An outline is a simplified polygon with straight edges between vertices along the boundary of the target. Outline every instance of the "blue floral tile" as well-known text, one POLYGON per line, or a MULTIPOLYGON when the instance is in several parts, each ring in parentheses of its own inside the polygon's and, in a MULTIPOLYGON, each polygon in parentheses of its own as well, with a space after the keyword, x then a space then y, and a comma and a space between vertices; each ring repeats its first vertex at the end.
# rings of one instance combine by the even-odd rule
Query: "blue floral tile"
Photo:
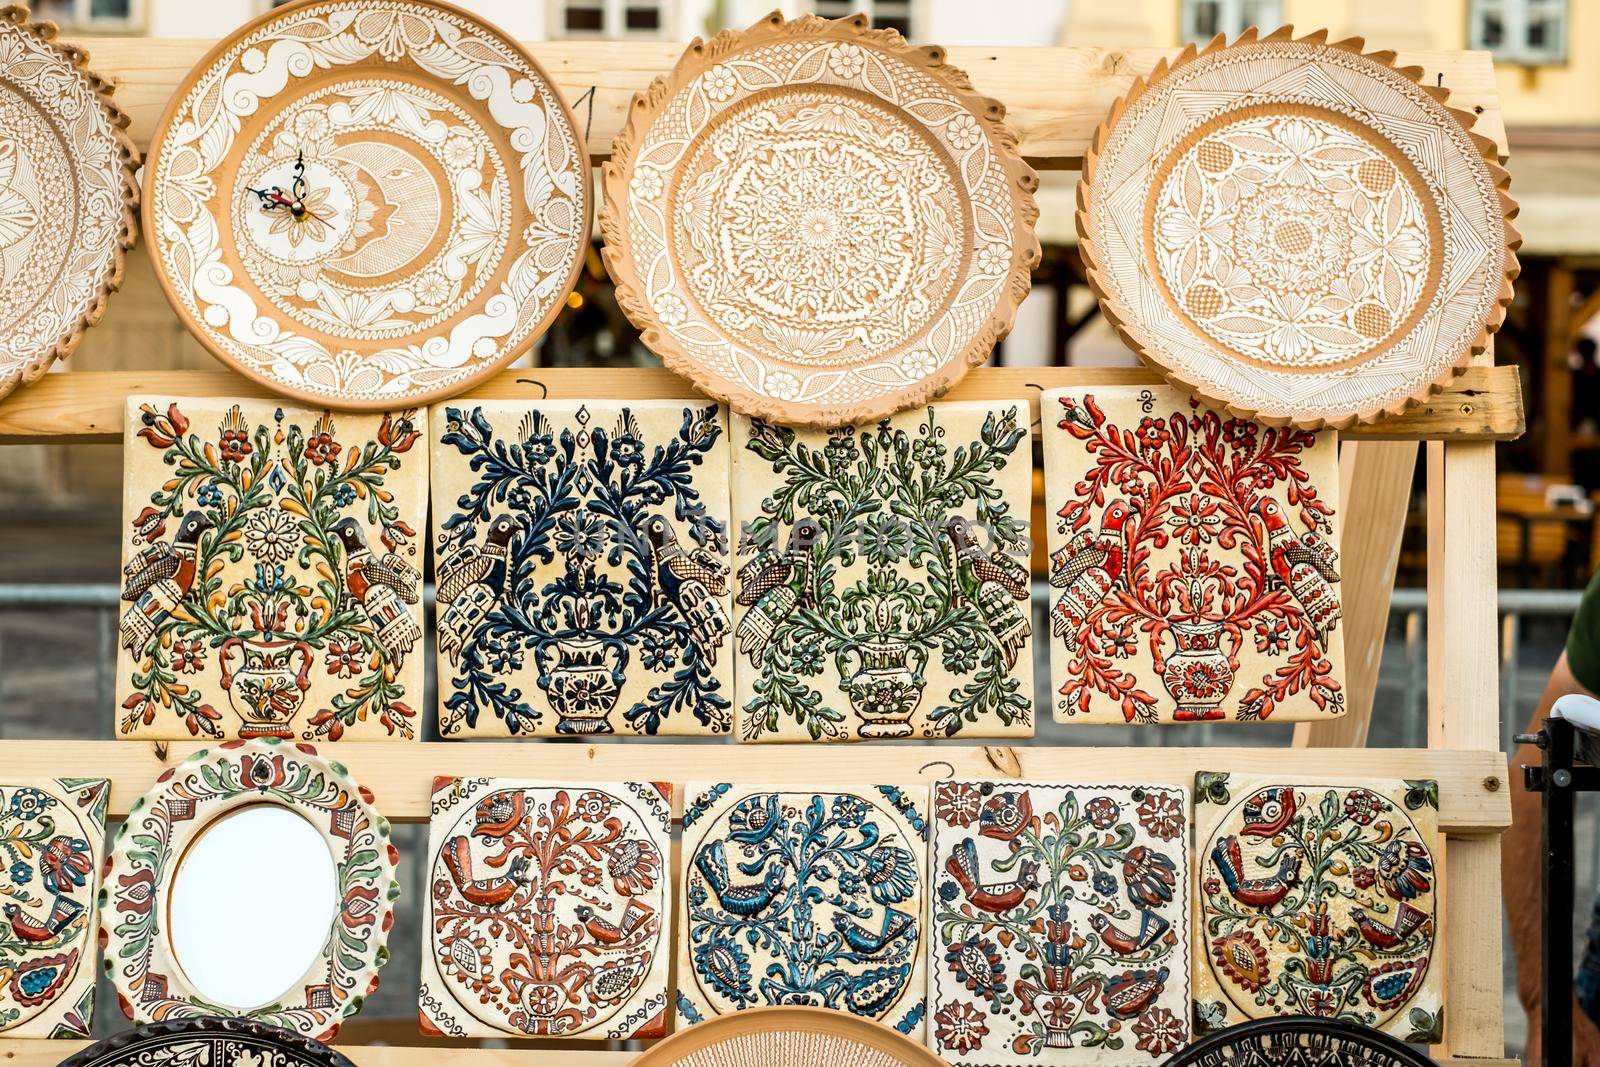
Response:
POLYGON ((0 899, 5 900, 0 912, 8 926, 0 955, 0 1031, 9 1037, 54 1038, 89 1037, 92 1019, 96 968, 98 909, 96 903, 104 855, 105 817, 111 784, 103 778, 70 778, 0 786, 0 899))
POLYGON ((874 786, 834 792, 782 791, 719 784, 688 786, 682 849, 685 882, 680 920, 677 1009, 680 1026, 742 1009, 776 1005, 824 1006, 882 1022, 912 1037, 922 1037, 925 1007, 926 811, 927 787, 874 786))
POLYGON ((1186 790, 1173 786, 944 781, 933 785, 931 944, 929 999, 929 1046, 952 1063, 980 1067, 1030 1065, 1157 1065, 1189 1041, 1189 804, 1186 790))
POLYGON ((733 675, 729 581, 729 461, 724 412, 714 405, 667 401, 631 402, 454 403, 434 408, 433 497, 441 735, 719 734, 730 730, 733 675))

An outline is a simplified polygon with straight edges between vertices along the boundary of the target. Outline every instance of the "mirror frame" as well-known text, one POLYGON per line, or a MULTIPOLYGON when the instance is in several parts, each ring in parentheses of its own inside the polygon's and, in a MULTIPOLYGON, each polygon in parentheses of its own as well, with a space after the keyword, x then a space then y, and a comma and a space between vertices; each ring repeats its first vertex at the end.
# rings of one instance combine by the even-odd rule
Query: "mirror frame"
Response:
POLYGON ((375 810, 371 792, 353 780, 341 764, 325 759, 310 745, 264 739, 226 743, 215 749, 201 749, 159 777, 154 787, 135 804, 117 834, 100 897, 105 973, 116 988, 125 1015, 140 1025, 177 1015, 240 1016, 311 1038, 330 1039, 378 985, 378 971, 390 958, 386 943, 400 889, 396 876, 398 856, 387 820, 375 810), (175 954, 165 920, 177 869, 189 845, 218 820, 242 807, 279 804, 306 818, 322 836, 335 867, 339 899, 332 930, 318 958, 279 1001, 242 1012, 207 1001, 190 983, 175 954))
POLYGON ((145 1067, 152 1063, 176 1063, 199 1062, 195 1054, 203 1050, 208 1054, 205 1062, 225 1064, 239 1062, 240 1053, 267 1054, 261 1061, 280 1067, 356 1067, 349 1059, 320 1042, 285 1030, 234 1017, 199 1017, 133 1027, 82 1049, 61 1062, 60 1067, 145 1067))

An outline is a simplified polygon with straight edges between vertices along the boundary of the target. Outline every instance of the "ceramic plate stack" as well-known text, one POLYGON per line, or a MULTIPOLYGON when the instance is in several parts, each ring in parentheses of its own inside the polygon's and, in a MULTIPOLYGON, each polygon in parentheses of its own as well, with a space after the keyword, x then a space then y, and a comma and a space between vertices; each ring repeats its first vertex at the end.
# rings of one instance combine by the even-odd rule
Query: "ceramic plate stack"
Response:
POLYGON ((808 16, 788 23, 775 14, 744 32, 729 31, 691 45, 674 70, 637 97, 605 171, 604 254, 623 308, 668 366, 741 412, 792 424, 833 426, 876 419, 925 401, 949 388, 1008 332, 1040 254, 1034 231, 1036 175, 1021 161, 1001 104, 973 93, 965 75, 944 63, 941 48, 911 48, 897 32, 870 30, 864 15, 832 22, 808 16))
POLYGON ((129 120, 111 101, 111 85, 84 67, 88 56, 78 48, 57 42, 54 24, 30 22, 26 6, 0 7, 0 244, 0 398, 44 373, 55 360, 72 354, 86 328, 100 320, 109 292, 121 285, 125 250, 133 245, 138 198, 136 148, 124 132, 129 120))
POLYGON ((568 107, 537 63, 509 38, 455 7, 423 0, 315 0, 274 9, 217 47, 178 88, 151 147, 144 227, 158 274, 177 313, 215 356, 271 388, 315 404, 354 409, 401 408, 452 395, 497 370, 529 347, 556 316, 575 281, 589 237, 590 172, 585 149, 568 107))
POLYGON ((1097 132, 1080 187, 1078 227, 1089 277, 1105 314, 1131 346, 1176 383, 1242 416, 1305 428, 1343 427, 1403 409, 1448 382, 1502 322, 1518 268, 1507 173, 1496 164, 1493 143, 1468 131, 1474 117, 1445 106, 1448 91, 1423 82, 1421 68, 1396 68, 1392 52, 1363 53, 1360 39, 1328 44, 1323 32, 1296 41, 1286 28, 1261 39, 1250 31, 1229 47, 1219 39, 1199 52, 1193 46, 1134 85, 1097 132))

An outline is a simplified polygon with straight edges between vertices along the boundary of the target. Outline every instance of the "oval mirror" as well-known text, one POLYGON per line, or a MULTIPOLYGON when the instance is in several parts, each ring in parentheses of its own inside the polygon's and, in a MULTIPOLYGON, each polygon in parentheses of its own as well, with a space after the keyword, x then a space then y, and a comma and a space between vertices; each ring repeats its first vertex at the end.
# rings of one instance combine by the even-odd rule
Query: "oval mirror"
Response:
POLYGON ((329 936, 338 906, 335 866, 327 844, 313 824, 291 809, 264 804, 244 807, 221 818, 203 831, 179 862, 169 899, 167 927, 174 955, 197 993, 214 1004, 241 1011, 276 1002, 294 987, 318 957, 329 936))

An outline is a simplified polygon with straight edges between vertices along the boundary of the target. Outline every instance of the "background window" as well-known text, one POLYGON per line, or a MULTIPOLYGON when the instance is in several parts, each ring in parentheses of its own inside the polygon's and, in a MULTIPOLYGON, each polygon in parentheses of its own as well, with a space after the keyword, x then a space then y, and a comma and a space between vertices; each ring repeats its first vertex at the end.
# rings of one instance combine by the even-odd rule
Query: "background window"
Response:
POLYGON ((859 12, 867 15, 873 28, 878 29, 891 28, 910 38, 912 31, 911 9, 913 0, 814 0, 814 13, 822 17, 833 19, 845 17, 859 12))
POLYGON ((35 17, 53 21, 67 29, 85 29, 97 32, 137 30, 133 0, 39 0, 33 6, 35 17))
POLYGON ((1469 6, 1468 47, 1490 50, 1497 60, 1532 65, 1556 64, 1565 62, 1568 13, 1568 0, 1471 0, 1469 6))
POLYGON ((662 37, 668 22, 661 3, 644 0, 562 0, 557 6, 557 16, 551 27, 553 35, 572 37, 601 37, 611 39, 634 37, 662 37))
POLYGON ((1267 33, 1283 25, 1282 0, 1183 0, 1181 7, 1181 33, 1185 42, 1205 43, 1220 33, 1231 39, 1254 25, 1267 33))

